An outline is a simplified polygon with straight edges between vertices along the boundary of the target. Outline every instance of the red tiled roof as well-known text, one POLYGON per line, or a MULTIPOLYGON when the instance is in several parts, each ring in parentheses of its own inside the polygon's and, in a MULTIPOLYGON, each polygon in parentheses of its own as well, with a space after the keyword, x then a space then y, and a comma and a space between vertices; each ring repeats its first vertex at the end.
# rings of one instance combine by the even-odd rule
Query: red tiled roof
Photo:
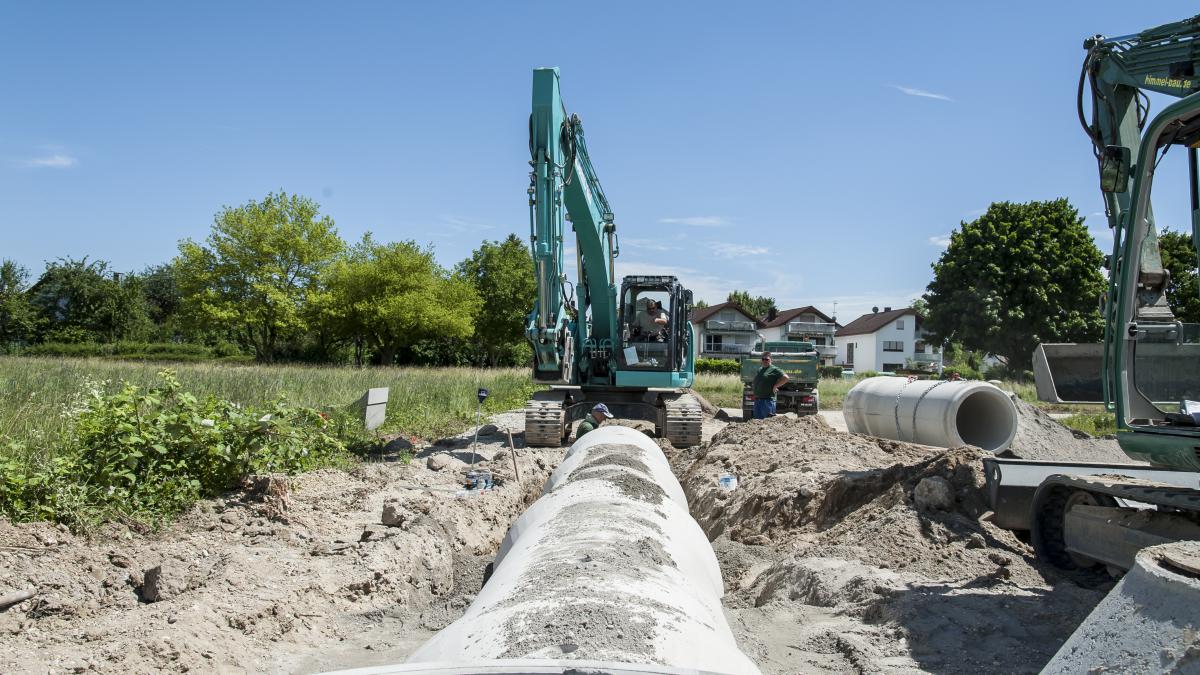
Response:
POLYGON ((734 309, 742 314, 747 318, 755 322, 756 327, 763 327, 764 323, 759 318, 755 317, 736 302, 726 302, 699 309, 693 309, 691 314, 690 321, 697 324, 701 323, 722 310, 728 308, 734 309))
POLYGON ((863 315, 846 325, 835 333, 835 337, 873 333, 894 320, 908 314, 916 316, 919 322, 922 318, 914 309, 910 307, 888 311, 867 313, 863 315))
POLYGON ((824 322, 830 323, 834 323, 833 319, 811 305, 798 308, 786 310, 778 313, 775 319, 769 322, 765 323, 765 327, 775 327, 786 324, 799 315, 810 313, 814 314, 821 318, 824 322))

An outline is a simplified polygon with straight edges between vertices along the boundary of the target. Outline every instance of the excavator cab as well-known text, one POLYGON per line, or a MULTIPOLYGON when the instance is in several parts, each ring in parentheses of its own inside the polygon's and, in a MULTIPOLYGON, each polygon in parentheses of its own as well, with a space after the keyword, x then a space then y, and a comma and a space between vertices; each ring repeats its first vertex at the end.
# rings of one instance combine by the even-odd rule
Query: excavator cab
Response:
MULTIPOLYGON (((619 380, 623 371, 648 374, 690 371, 691 346, 689 317, 692 301, 692 292, 682 288, 674 276, 631 276, 625 278, 622 284, 619 321, 621 340, 617 354, 619 380)), ((673 379, 660 378, 662 383, 650 384, 651 380, 645 380, 649 386, 679 386, 673 379)))
MULTIPOLYGON (((1171 279, 1167 269, 1173 257, 1183 257, 1184 269, 1195 269, 1200 255, 1196 248, 1200 224, 1200 94, 1193 94, 1167 107, 1152 122, 1142 140, 1141 156, 1148 160, 1135 167, 1130 222, 1123 247, 1129 263, 1118 270, 1121 279, 1115 325, 1122 329, 1112 332, 1107 348, 1117 359, 1117 417, 1133 430, 1178 435, 1200 436, 1200 309, 1178 302, 1172 311, 1164 302, 1148 302, 1145 288, 1163 287, 1162 295, 1195 293, 1196 276, 1185 274, 1183 279, 1171 279), (1160 203, 1188 202, 1191 221, 1183 231, 1191 235, 1185 249, 1164 246, 1164 236, 1158 236, 1150 206, 1152 189, 1160 203), (1162 279, 1145 279, 1143 260, 1149 257, 1161 270, 1162 279)), ((1200 456, 1193 443, 1173 444, 1156 443, 1152 434, 1133 441, 1134 435, 1122 434, 1122 447, 1130 455, 1159 465, 1200 470, 1200 456)))

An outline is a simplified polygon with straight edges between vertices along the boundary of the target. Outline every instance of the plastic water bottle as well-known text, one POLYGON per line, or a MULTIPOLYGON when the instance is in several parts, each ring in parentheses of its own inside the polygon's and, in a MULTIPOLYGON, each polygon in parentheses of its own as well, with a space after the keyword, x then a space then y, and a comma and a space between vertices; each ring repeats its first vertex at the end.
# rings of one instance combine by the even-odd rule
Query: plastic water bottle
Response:
POLYGON ((718 479, 719 486, 723 489, 729 491, 734 490, 737 486, 738 481, 737 477, 731 474, 721 474, 718 479))

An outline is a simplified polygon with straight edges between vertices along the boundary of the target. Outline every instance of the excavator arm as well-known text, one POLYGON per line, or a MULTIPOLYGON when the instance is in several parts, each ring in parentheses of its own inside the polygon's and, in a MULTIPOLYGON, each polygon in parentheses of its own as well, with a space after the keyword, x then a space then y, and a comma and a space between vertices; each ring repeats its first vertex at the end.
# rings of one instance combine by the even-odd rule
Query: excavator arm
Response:
POLYGON ((558 68, 539 68, 534 71, 530 140, 531 164, 529 195, 532 251, 538 290, 537 303, 527 322, 527 335, 535 350, 535 379, 577 385, 583 376, 575 363, 585 344, 611 347, 617 336, 617 294, 614 259, 619 253, 613 214, 598 180, 589 155, 580 117, 567 114, 560 92, 558 68), (565 223, 569 221, 574 234, 578 278, 571 298, 564 270, 565 223))
MULTIPOLYGON (((1122 339, 1126 328, 1117 315, 1117 303, 1110 300, 1119 296, 1120 272, 1124 265, 1124 243, 1129 231, 1130 180, 1143 158, 1139 156, 1142 133, 1149 117, 1150 104, 1147 91, 1183 98, 1200 89, 1200 16, 1119 37, 1094 36, 1084 41, 1085 56, 1078 83, 1078 116, 1096 157, 1108 223, 1113 235, 1113 247, 1107 263, 1111 278, 1104 307, 1105 333, 1104 344, 1044 344, 1033 354, 1039 398, 1055 402, 1104 402, 1113 410, 1119 373, 1114 356, 1115 342, 1122 339)), ((1152 209, 1146 208, 1147 231, 1137 251, 1137 320, 1147 323, 1168 324, 1175 320, 1165 297, 1169 279, 1161 258, 1152 209)))

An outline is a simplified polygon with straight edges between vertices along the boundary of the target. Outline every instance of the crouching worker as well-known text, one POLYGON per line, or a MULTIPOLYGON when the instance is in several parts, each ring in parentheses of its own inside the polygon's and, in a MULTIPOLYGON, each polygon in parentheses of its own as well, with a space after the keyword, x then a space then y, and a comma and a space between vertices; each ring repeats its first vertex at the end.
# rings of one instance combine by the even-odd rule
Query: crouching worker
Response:
POLYGON ((587 433, 599 427, 605 419, 612 419, 614 416, 604 403, 599 403, 594 406, 589 415, 582 420, 578 426, 576 432, 576 441, 587 433))

